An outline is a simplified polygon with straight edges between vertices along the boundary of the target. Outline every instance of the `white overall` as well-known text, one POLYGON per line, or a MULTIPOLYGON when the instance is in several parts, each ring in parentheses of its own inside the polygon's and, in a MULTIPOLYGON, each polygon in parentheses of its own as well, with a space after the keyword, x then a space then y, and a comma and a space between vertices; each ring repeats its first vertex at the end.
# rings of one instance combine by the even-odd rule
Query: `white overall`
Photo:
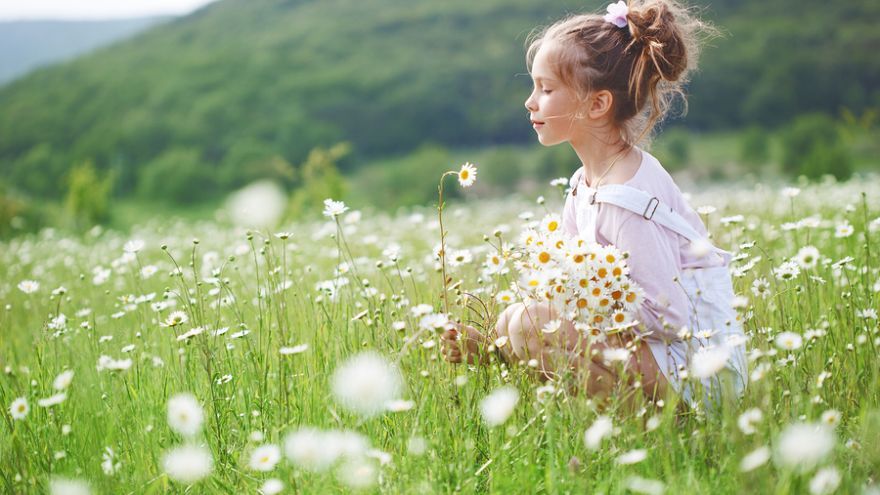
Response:
MULTIPOLYGON (((659 337, 645 338, 663 374, 676 391, 690 406, 694 406, 699 396, 703 397, 704 408, 711 411, 722 399, 722 392, 740 397, 745 389, 748 375, 743 328, 732 306, 734 295, 731 276, 728 267, 732 254, 710 244, 711 250, 724 258, 724 265, 715 267, 683 269, 680 280, 690 302, 689 329, 692 335, 697 335, 700 330, 708 330, 712 334, 707 338, 676 339, 668 342, 659 337), (692 356, 707 349, 726 349, 730 355, 723 370, 699 381, 684 379, 690 370, 692 356)), ((580 171, 571 179, 572 195, 575 202, 576 222, 580 236, 591 242, 595 242, 597 203, 610 203, 630 211, 677 233, 692 242, 705 239, 685 219, 671 208, 643 190, 629 186, 613 184, 601 186, 597 189, 581 188, 581 194, 577 194, 581 175, 580 171)))

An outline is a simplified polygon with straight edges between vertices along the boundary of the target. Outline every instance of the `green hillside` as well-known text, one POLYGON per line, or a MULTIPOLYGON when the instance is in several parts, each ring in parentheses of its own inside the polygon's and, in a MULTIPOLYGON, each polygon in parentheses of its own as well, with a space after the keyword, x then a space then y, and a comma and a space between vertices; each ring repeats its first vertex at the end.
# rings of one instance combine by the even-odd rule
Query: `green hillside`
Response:
MULTIPOLYGON (((224 0, 201 11, 75 61, 36 72, 0 90, 0 168, 8 185, 31 194, 53 196, 65 190, 64 177, 72 165, 90 159, 100 171, 113 171, 117 195, 137 191, 148 197, 163 196, 162 181, 172 174, 192 188, 194 201, 213 191, 224 191, 258 177, 271 176, 296 185, 296 168, 313 148, 349 140, 353 150, 340 165, 347 170, 379 157, 404 154, 431 142, 452 148, 528 141, 532 138, 522 103, 530 86, 523 59, 525 37, 532 28, 567 12, 599 6, 570 1, 541 3, 528 0, 449 0, 444 2, 387 0, 224 0)), ((880 4, 866 1, 837 5, 814 1, 740 2, 728 0, 706 6, 703 14, 729 33, 707 50, 702 69, 692 85, 691 108, 685 123, 702 129, 735 127, 755 123, 774 126, 806 111, 839 112, 842 106, 858 111, 880 105, 880 61, 876 56, 880 4)))

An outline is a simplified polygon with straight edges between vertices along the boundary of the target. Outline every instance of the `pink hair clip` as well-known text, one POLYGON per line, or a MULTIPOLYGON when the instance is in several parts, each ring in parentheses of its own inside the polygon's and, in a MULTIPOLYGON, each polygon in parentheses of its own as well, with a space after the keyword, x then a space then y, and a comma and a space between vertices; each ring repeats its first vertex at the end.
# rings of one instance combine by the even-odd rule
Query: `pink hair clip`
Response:
POLYGON ((627 25, 628 6, 624 0, 619 0, 618 2, 607 5, 607 12, 604 16, 604 20, 611 23, 620 28, 626 27, 627 25))

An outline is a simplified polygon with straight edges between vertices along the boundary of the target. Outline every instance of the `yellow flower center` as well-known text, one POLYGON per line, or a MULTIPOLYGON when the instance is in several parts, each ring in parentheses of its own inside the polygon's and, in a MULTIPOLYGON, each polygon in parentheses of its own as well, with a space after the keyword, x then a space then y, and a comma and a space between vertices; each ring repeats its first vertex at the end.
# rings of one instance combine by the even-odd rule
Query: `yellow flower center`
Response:
POLYGON ((548 231, 553 232, 557 230, 558 226, 558 222, 556 221, 553 221, 549 222, 547 227, 548 229, 548 231))

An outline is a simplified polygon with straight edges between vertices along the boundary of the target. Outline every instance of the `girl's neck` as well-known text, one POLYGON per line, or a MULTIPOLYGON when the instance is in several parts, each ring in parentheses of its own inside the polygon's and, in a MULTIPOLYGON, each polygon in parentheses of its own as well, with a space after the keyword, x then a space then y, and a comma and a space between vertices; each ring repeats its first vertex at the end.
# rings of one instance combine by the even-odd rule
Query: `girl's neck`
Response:
MULTIPOLYGON (((619 138, 612 138, 604 139, 593 136, 587 136, 583 139, 569 142, 583 165, 585 182, 592 187, 596 186, 595 182, 608 168, 615 159, 614 169, 625 169, 622 162, 631 146, 619 138)), ((609 184, 609 178, 616 174, 612 169, 602 180, 602 184, 609 184)))

